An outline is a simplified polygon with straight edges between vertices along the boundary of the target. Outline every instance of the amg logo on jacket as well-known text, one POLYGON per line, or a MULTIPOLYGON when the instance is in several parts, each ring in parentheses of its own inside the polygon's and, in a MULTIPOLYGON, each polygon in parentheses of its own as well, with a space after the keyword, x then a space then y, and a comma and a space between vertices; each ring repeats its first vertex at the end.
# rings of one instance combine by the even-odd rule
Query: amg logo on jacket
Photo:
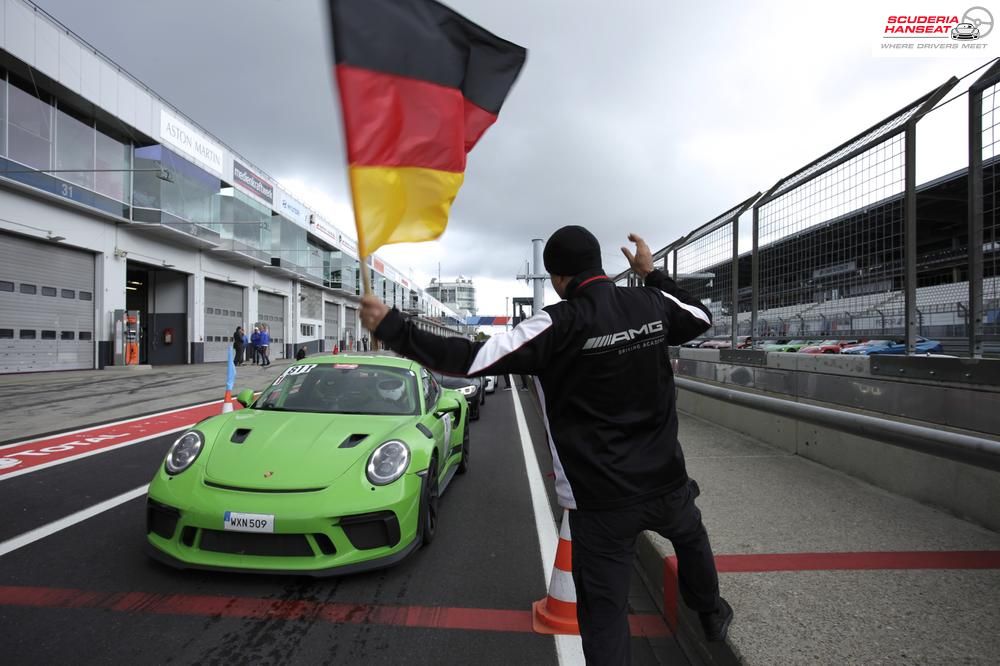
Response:
POLYGON ((583 351, 603 348, 612 347, 624 342, 630 342, 640 337, 644 337, 663 332, 663 324, 662 320, 656 320, 647 323, 636 329, 629 329, 606 335, 590 338, 587 340, 582 348, 583 351))

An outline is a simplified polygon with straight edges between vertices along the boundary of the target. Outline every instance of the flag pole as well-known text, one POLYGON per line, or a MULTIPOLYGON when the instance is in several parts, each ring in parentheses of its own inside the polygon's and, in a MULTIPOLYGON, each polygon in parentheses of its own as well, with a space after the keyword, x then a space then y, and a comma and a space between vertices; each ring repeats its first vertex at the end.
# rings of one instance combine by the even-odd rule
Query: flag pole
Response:
POLYGON ((371 276, 367 261, 369 255, 367 249, 367 244, 363 233, 361 221, 358 212, 353 180, 349 166, 348 173, 351 186, 350 188, 352 200, 352 210, 354 217, 356 232, 358 241, 359 271, 362 277, 363 291, 362 295, 367 296, 373 294, 371 282, 371 276))

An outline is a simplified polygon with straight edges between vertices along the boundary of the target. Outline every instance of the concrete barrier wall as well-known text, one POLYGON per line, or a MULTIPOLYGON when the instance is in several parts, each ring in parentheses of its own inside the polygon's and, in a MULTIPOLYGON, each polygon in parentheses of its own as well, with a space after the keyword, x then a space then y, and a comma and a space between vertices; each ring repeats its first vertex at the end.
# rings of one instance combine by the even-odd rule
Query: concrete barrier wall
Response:
MULTIPOLYGON (((846 473, 894 493, 942 508, 965 519, 971 520, 994 530, 1000 530, 1000 473, 918 452, 819 426, 798 422, 682 390, 678 393, 678 408, 683 412, 691 413, 785 451, 793 453, 846 473)), ((766 395, 789 399, 788 395, 760 392, 766 395)), ((803 400, 807 403, 830 407, 827 403, 803 400)), ((885 416, 878 413, 852 410, 874 416, 885 416)))

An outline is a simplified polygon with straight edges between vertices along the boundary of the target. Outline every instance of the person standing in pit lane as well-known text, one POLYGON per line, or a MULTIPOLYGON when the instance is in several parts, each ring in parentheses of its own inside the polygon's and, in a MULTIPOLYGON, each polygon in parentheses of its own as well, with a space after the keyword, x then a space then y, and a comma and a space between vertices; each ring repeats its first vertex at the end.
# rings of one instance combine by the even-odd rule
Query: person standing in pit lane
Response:
POLYGON ((234 360, 234 364, 238 366, 242 365, 243 356, 244 354, 244 340, 245 338, 242 326, 238 326, 233 335, 234 360))
POLYGON ((689 478, 678 437, 675 388, 667 349, 705 333, 711 326, 711 315, 705 307, 654 266, 649 246, 634 233, 628 237, 637 246, 634 254, 622 248, 633 270, 645 279, 644 287, 617 287, 603 272, 599 241, 583 227, 567 226, 556 231, 547 241, 543 255, 545 267, 562 302, 547 307, 512 330, 476 343, 459 337, 444 338, 421 330, 409 319, 369 294, 362 299, 361 322, 391 349, 436 371, 467 376, 514 373, 535 375, 548 428, 560 505, 569 510, 578 618, 587 664, 622 665, 630 663, 628 592, 637 536, 644 530, 654 530, 672 542, 677 556, 680 593, 686 604, 698 613, 708 641, 723 641, 733 616, 732 607, 720 596, 714 558, 695 498, 700 494, 697 484, 689 478))
POLYGON ((260 335, 259 349, 260 351, 261 366, 265 367, 271 364, 269 356, 269 352, 270 338, 269 331, 266 325, 262 325, 260 335))
POLYGON ((259 326, 255 325, 250 338, 252 361, 254 365, 258 364, 259 356, 258 346, 260 341, 260 331, 259 326))

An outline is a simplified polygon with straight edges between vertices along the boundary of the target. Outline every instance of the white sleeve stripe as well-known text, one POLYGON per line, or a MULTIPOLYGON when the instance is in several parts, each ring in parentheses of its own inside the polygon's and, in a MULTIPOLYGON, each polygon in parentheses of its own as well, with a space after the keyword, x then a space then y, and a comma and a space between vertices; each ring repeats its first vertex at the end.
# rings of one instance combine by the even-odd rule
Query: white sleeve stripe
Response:
POLYGON ((493 336, 481 347, 466 374, 473 374, 497 362, 502 358, 514 352, 541 334, 552 326, 552 321, 547 312, 543 311, 523 321, 511 331, 493 336))
POLYGON ((680 307, 711 326, 712 322, 706 313, 698 307, 684 303, 671 294, 662 291, 663 295, 675 303, 680 307))

